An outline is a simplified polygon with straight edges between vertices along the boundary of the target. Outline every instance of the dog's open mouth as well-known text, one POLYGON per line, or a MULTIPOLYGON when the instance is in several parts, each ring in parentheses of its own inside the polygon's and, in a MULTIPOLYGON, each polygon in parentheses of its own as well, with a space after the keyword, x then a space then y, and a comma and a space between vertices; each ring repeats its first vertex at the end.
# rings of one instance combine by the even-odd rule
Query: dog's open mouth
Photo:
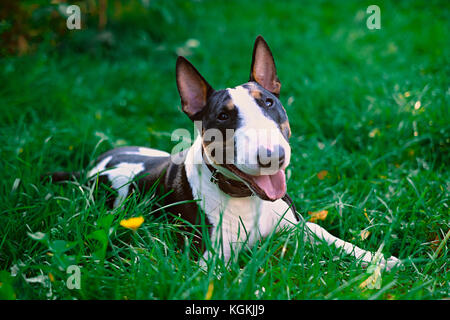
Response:
POLYGON ((254 193, 256 193, 261 199, 266 200, 273 201, 277 200, 281 198, 285 195, 287 187, 285 173, 284 169, 280 169, 275 173, 271 175, 250 175, 243 172, 233 165, 225 165, 224 167, 243 180, 247 183, 254 193))

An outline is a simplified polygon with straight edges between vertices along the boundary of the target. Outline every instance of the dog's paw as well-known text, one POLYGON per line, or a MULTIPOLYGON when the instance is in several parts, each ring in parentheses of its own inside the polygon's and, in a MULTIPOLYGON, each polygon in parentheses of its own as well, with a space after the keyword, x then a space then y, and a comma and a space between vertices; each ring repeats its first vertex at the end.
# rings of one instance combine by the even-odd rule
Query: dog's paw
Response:
POLYGON ((391 256, 391 257, 386 260, 387 259, 382 259, 380 263, 382 269, 385 269, 386 271, 390 271, 392 268, 401 266, 402 264, 401 260, 393 256, 391 256))

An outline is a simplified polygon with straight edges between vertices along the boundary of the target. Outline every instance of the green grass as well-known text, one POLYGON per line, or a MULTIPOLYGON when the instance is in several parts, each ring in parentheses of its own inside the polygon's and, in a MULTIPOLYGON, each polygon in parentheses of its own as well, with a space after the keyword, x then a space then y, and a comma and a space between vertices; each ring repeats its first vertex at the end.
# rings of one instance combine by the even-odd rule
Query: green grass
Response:
POLYGON ((111 49, 95 47, 77 52, 84 35, 73 30, 63 47, 56 48, 44 43, 33 55, 0 59, 0 149, 1 153, 0 250, 0 297, 26 299, 204 299, 210 287, 213 299, 441 299, 449 296, 448 245, 444 238, 449 229, 450 65, 450 9, 447 1, 378 1, 381 11, 381 30, 367 30, 365 10, 371 1, 324 2, 320 1, 298 2, 240 1, 189 2, 175 20, 160 29, 150 21, 125 28, 112 24, 117 42, 111 49), (178 249, 174 239, 177 229, 163 217, 155 218, 152 212, 158 208, 158 201, 150 193, 142 203, 132 198, 111 213, 105 206, 105 197, 99 190, 74 183, 63 185, 44 185, 38 177, 46 171, 83 169, 102 152, 119 145, 143 145, 170 151, 176 142, 169 141, 171 132, 178 128, 194 129, 181 110, 174 79, 176 54, 189 38, 197 39, 201 45, 190 49, 189 58, 215 89, 234 86, 248 80, 253 40, 261 33, 272 48, 282 85, 281 99, 288 113, 293 134, 291 142, 293 152, 287 189, 306 219, 308 211, 329 210, 327 218, 319 223, 333 234, 375 252, 384 241, 383 253, 405 259, 405 268, 383 273, 381 289, 360 289, 360 285, 369 275, 356 261, 327 246, 312 246, 303 242, 300 232, 277 234, 246 251, 226 271, 217 256, 212 262, 222 271, 220 279, 212 272, 204 273, 198 267, 191 251, 178 249), (68 290, 66 267, 73 264, 82 267, 81 290, 68 290), (121 219, 143 215, 146 221, 136 233, 119 226, 121 219), (42 282, 34 283, 24 280, 43 275, 42 282), (371 231, 367 240, 360 239, 361 230, 371 231), (321 181, 316 174, 327 169, 328 175, 321 181))

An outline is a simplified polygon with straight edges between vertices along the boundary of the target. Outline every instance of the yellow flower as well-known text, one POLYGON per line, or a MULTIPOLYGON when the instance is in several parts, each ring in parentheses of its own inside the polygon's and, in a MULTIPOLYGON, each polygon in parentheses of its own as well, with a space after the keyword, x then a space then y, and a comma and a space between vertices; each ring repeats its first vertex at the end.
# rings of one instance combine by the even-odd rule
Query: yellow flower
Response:
POLYGON ((319 220, 325 220, 327 216, 328 212, 327 210, 320 210, 322 211, 313 212, 309 211, 308 214, 311 216, 309 221, 312 222, 317 222, 319 220))
POLYGON ((369 217, 367 213, 367 209, 365 207, 364 210, 364 214, 369 223, 373 223, 372 222, 369 217))
POLYGON ((205 300, 210 300, 212 297, 214 289, 214 283, 212 280, 209 284, 207 292, 205 296, 205 300))
POLYGON ((380 136, 380 130, 377 128, 375 128, 369 132, 368 136, 371 138, 373 138, 377 136, 380 136))
POLYGON ((140 217, 135 217, 128 219, 121 220, 120 223, 121 226, 132 230, 135 231, 141 226, 144 221, 144 219, 141 215, 140 217))
POLYGON ((359 285, 359 288, 362 289, 366 288, 371 289, 380 289, 381 287, 381 267, 378 265, 377 265, 374 270, 372 274, 363 282, 359 285))
POLYGON ((324 180, 329 174, 327 170, 323 170, 317 173, 317 178, 320 180, 324 180))
POLYGON ((361 240, 365 240, 369 237, 370 233, 368 230, 363 230, 360 232, 360 236, 361 240))

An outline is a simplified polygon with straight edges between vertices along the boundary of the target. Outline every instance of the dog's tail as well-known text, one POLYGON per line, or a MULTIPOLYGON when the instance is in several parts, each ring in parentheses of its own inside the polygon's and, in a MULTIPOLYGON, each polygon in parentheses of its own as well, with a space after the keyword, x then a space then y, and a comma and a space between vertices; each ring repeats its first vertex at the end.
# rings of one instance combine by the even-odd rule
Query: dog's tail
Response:
POLYGON ((58 182, 69 181, 73 181, 78 179, 81 177, 81 173, 77 171, 71 172, 57 171, 55 172, 50 172, 46 173, 41 176, 41 182, 45 183, 50 182, 54 182, 52 183, 58 182))

